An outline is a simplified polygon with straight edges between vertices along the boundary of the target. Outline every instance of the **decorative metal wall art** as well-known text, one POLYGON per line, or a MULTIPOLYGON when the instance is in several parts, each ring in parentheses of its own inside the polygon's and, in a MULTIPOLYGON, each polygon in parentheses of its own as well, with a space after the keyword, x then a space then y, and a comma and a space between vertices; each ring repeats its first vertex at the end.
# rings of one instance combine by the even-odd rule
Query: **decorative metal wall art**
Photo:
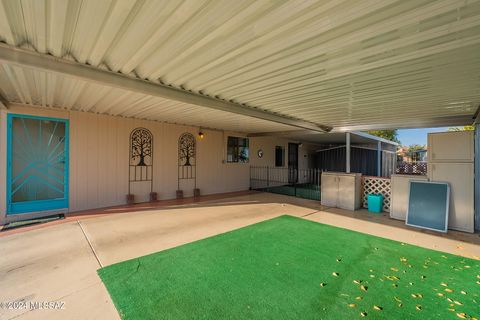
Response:
POLYGON ((129 195, 130 193, 130 187, 132 182, 147 181, 151 181, 151 193, 153 189, 153 135, 148 129, 142 128, 135 128, 130 135, 130 146, 129 169, 129 195))
POLYGON ((180 190, 180 180, 193 179, 196 187, 196 140, 194 136, 190 133, 184 133, 179 137, 178 144, 178 190, 180 190))

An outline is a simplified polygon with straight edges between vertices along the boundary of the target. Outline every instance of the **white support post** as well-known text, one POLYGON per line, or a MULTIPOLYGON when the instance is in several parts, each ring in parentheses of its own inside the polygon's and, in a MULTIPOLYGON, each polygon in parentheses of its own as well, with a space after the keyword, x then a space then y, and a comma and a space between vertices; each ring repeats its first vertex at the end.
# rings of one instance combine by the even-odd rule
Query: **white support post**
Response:
POLYGON ((377 144, 377 176, 381 177, 380 176, 382 175, 382 171, 381 164, 382 163, 381 158, 382 150, 381 141, 378 141, 377 144))
POLYGON ((351 159, 351 141, 350 132, 347 132, 346 135, 346 173, 350 173, 351 169, 350 161, 351 159))

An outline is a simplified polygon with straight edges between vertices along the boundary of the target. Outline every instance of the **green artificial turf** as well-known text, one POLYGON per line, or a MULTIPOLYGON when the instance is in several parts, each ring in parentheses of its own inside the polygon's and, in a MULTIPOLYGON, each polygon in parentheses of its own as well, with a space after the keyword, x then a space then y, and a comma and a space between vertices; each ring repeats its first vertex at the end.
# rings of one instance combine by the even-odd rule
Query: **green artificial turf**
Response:
POLYGON ((480 318, 480 262, 389 240, 288 216, 281 217, 171 249, 106 267, 98 271, 123 319, 374 319, 439 319, 480 318))

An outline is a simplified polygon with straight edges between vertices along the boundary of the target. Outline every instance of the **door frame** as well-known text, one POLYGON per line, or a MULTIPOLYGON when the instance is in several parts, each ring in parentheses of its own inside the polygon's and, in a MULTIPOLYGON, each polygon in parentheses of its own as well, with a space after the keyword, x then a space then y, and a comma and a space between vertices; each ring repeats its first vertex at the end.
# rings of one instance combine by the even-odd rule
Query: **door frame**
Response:
POLYGON ((29 213, 62 209, 68 209, 69 205, 69 137, 69 119, 38 116, 23 114, 17 114, 9 113, 7 116, 7 157, 6 202, 6 215, 16 215, 29 213), (20 118, 61 122, 65 124, 65 147, 64 184, 64 197, 59 199, 54 199, 30 201, 15 204, 11 201, 12 171, 12 142, 13 138, 12 133, 12 123, 14 118, 20 118))

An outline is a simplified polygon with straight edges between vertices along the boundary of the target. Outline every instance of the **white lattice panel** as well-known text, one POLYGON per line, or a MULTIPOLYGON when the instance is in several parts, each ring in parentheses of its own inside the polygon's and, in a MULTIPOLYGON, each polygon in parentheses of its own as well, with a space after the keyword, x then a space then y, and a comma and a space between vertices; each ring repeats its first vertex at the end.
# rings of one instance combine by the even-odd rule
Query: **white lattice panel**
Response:
POLYGON ((367 198, 368 194, 382 194, 384 198, 383 205, 383 211, 388 212, 390 211, 391 187, 391 182, 389 178, 372 177, 364 176, 362 180, 363 188, 363 207, 367 208, 367 198))

